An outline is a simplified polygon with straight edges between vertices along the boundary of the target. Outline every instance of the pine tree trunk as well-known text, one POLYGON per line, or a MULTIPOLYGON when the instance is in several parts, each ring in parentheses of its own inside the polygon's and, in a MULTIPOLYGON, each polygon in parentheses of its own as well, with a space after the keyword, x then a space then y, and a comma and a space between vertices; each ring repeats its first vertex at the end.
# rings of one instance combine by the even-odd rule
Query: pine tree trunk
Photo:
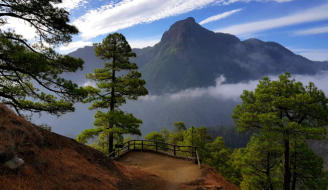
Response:
POLYGON ((284 144, 284 175, 283 190, 290 190, 291 175, 290 170, 290 152, 289 139, 285 137, 284 144))
MULTIPOLYGON (((115 107, 115 90, 114 86, 113 86, 111 90, 111 95, 110 108, 110 112, 114 111, 115 107)), ((109 135, 108 142, 109 148, 108 146, 109 153, 113 152, 114 136, 112 132, 109 135)), ((115 84, 116 79, 115 72, 115 60, 116 60, 114 56, 113 60, 112 77, 112 83, 115 84)), ((113 128, 113 124, 109 124, 109 128, 113 128)))
MULTIPOLYGON (((297 160, 297 156, 296 151, 295 149, 294 158, 293 163, 294 161, 293 170, 292 185, 292 190, 295 190, 296 188, 297 174, 296 170, 297 168, 296 169, 297 165, 296 167, 297 160)), ((295 148, 296 150, 296 147, 295 148)))
POLYGON ((272 190, 273 190, 273 185, 271 179, 270 164, 270 153, 268 152, 267 154, 266 169, 267 185, 269 185, 269 189, 272 190))
POLYGON ((108 150, 109 154, 113 152, 113 133, 109 133, 108 138, 108 150))

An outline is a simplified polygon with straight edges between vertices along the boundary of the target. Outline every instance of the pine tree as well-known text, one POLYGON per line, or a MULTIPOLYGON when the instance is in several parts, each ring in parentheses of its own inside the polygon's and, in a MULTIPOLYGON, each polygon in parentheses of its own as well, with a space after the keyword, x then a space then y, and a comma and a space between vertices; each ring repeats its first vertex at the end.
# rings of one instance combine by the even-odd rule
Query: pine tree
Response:
POLYGON ((235 169, 241 173, 242 177, 241 188, 246 190, 259 189, 268 190, 281 189, 282 187, 281 175, 280 174, 281 169, 280 164, 281 162, 282 148, 280 144, 279 139, 277 136, 271 134, 267 135, 254 135, 251 139, 246 148, 235 149, 232 155, 232 164, 235 169))
POLYGON ((136 118, 131 114, 127 114, 120 110, 119 106, 126 103, 127 98, 128 99, 136 100, 140 96, 146 95, 148 92, 144 85, 145 85, 145 81, 141 79, 141 73, 137 71, 138 67, 135 63, 131 63, 129 59, 136 56, 136 54, 132 52, 131 48, 123 35, 118 33, 108 35, 101 43, 95 45, 95 51, 97 56, 104 60, 109 61, 104 63, 104 68, 95 69, 94 73, 87 74, 87 78, 96 82, 98 88, 90 87, 86 87, 90 95, 84 102, 92 102, 90 109, 108 109, 107 113, 99 110, 95 115, 95 128, 86 130, 78 136, 78 140, 84 142, 88 139, 101 133, 105 133, 108 134, 108 153, 113 152, 114 134, 118 135, 127 134, 127 133, 140 135, 139 125, 143 122, 136 118))
POLYGON ((294 81, 289 73, 278 76, 280 80, 272 81, 267 77, 260 81, 254 92, 246 91, 241 95, 242 104, 237 106, 234 111, 233 117, 240 130, 253 130, 259 133, 274 134, 278 134, 279 139, 283 148, 283 190, 289 190, 292 188, 292 174, 291 161, 292 143, 296 139, 303 139, 303 141, 310 139, 322 139, 326 137, 326 127, 328 124, 328 101, 324 93, 320 90, 312 83, 304 87, 302 83, 294 81))
POLYGON ((83 60, 57 54, 52 48, 61 44, 71 42, 71 35, 78 33, 76 27, 68 24, 68 20, 69 13, 63 9, 54 7, 54 4, 62 2, 59 0, 48 0, 50 1, 38 0, 29 1, 21 0, 0 0, 0 25, 5 26, 13 19, 18 19, 23 21, 36 30, 36 39, 32 42, 27 40, 22 36, 17 34, 11 30, 0 30, 0 102, 4 103, 14 108, 19 115, 21 111, 40 112, 44 111, 49 113, 58 115, 70 111, 74 111, 73 103, 82 99, 86 95, 83 89, 72 82, 59 76, 65 72, 74 72, 82 68, 83 60))

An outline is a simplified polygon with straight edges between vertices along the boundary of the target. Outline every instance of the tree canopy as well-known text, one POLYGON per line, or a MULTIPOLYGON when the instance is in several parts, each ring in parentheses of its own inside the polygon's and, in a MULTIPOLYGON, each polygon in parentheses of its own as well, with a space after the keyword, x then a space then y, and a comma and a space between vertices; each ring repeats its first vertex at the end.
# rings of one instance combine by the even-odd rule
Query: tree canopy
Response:
POLYGON ((60 0, 51 0, 47 1, 39 0, 28 1, 24 0, 0 0, 0 25, 4 27, 14 19, 20 19, 36 30, 36 38, 32 40, 27 40, 22 36, 17 34, 12 30, 0 30, 0 101, 13 107, 19 115, 23 111, 40 112, 44 111, 49 113, 58 115, 70 111, 74 111, 73 103, 82 99, 86 94, 84 90, 74 83, 61 77, 64 72, 74 72, 82 68, 84 61, 56 53, 52 48, 64 43, 70 42, 73 34, 78 34, 77 28, 69 24, 69 13, 63 9, 56 8, 55 4, 60 3, 60 0))
MULTIPOLYGON (((275 141, 278 140, 279 144, 282 148, 282 152, 283 190, 295 189, 297 184, 302 185, 299 181, 303 179, 296 177, 297 174, 292 166, 299 168, 298 159, 292 156, 300 157, 300 155, 292 153, 297 150, 299 146, 305 143, 309 139, 322 139, 326 137, 326 127, 328 124, 328 101, 324 93, 320 90, 312 83, 307 86, 303 86, 302 82, 297 82, 287 73, 279 76, 279 80, 273 82, 267 77, 260 81, 254 92, 245 90, 241 96, 242 101, 242 105, 237 105, 234 111, 233 117, 240 130, 252 130, 260 135, 275 136, 275 141)), ((273 140, 270 138, 264 138, 264 140, 272 144, 273 140)), ((303 165, 303 170, 307 170, 304 167, 310 167, 310 165, 303 165)))

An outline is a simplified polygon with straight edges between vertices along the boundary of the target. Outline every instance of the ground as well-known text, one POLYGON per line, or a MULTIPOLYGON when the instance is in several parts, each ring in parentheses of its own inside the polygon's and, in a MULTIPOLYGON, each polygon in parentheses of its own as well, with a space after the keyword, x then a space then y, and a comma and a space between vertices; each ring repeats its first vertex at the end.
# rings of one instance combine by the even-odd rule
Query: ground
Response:
POLYGON ((208 167, 203 165, 200 170, 199 166, 192 161, 188 160, 179 159, 160 154, 148 152, 130 152, 122 157, 119 162, 125 165, 135 167, 133 168, 139 169, 148 173, 152 173, 158 176, 166 182, 164 189, 172 190, 177 189, 213 189, 236 190, 240 188, 226 181, 222 176, 218 174, 208 167))

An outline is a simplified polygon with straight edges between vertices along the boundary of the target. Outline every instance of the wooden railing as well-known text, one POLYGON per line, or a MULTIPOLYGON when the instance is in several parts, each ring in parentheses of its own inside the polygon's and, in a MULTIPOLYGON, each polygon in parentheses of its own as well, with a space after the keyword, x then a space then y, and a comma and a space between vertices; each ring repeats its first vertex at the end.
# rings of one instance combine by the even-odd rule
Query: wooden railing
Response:
POLYGON ((150 140, 131 140, 122 144, 116 145, 115 148, 114 152, 112 152, 109 156, 115 158, 113 159, 117 159, 119 158, 123 155, 129 152, 134 151, 148 151, 160 153, 175 157, 194 160, 196 161, 194 162, 200 164, 197 151, 197 147, 193 146, 186 146, 171 144, 163 142, 150 140))

